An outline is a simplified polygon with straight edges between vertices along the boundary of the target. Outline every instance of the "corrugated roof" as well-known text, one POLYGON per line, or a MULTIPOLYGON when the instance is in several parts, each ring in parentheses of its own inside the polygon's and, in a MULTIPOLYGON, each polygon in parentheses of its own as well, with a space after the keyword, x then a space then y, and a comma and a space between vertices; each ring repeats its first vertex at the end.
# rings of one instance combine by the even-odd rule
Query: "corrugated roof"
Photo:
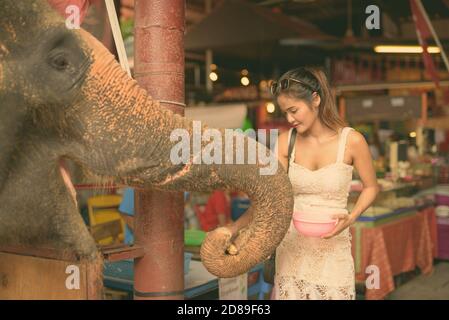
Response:
POLYGON ((245 44, 256 43, 276 42, 284 38, 299 37, 311 40, 330 40, 335 38, 322 32, 315 26, 309 22, 293 19, 281 13, 274 13, 270 9, 264 8, 243 0, 225 0, 214 8, 212 12, 208 15, 200 22, 190 28, 185 38, 185 48, 189 50, 213 48, 245 44))

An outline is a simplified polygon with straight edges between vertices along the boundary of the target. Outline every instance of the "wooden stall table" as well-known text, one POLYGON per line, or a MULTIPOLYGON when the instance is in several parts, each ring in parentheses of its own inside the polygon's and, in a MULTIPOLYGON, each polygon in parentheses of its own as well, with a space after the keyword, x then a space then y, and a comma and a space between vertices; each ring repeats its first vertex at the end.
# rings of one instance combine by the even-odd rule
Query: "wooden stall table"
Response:
POLYGON ((22 246, 4 246, 0 247, 0 300, 91 300, 102 299, 102 260, 99 256, 92 260, 81 259, 73 252, 69 250, 56 250, 52 248, 38 248, 22 246))
POLYGON ((419 268, 423 274, 429 274, 433 269, 433 260, 437 253, 437 235, 435 211, 433 207, 423 206, 419 207, 401 209, 391 213, 389 217, 370 222, 358 222, 351 227, 352 239, 352 251, 355 263, 356 282, 364 284, 370 273, 366 270, 370 266, 378 267, 380 279, 380 288, 366 288, 365 298, 369 300, 384 298, 395 289, 394 276, 419 268))

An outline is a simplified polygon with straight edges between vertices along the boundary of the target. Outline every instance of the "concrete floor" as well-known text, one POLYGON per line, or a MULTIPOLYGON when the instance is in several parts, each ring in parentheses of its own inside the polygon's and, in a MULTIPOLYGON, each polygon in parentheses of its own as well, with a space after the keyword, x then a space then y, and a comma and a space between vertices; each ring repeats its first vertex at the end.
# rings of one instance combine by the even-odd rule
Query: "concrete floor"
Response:
POLYGON ((397 289, 388 296, 387 300, 449 300, 449 262, 445 261, 442 261, 434 265, 434 270, 432 274, 428 275, 420 275, 396 288, 397 289))

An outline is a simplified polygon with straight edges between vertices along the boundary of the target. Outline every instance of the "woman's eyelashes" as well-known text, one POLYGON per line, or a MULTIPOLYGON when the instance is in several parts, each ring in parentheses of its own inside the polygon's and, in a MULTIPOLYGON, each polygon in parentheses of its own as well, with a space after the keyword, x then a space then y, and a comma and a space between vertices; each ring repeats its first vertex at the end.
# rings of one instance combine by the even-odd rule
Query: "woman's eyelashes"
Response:
POLYGON ((282 111, 283 116, 287 117, 288 114, 295 114, 298 110, 298 108, 296 107, 292 107, 288 108, 286 111, 282 111))
POLYGON ((288 114, 292 115, 296 114, 297 110, 298 109, 293 109, 292 111, 291 109, 287 111, 283 111, 282 113, 284 117, 288 117, 288 114))

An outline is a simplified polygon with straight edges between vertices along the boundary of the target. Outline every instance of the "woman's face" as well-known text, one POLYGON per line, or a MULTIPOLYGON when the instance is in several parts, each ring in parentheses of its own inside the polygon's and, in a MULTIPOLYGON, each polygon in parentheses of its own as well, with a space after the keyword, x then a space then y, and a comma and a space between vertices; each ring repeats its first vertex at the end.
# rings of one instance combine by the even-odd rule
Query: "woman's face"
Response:
POLYGON ((278 104, 281 110, 285 115, 287 120, 290 124, 296 128, 298 133, 303 133, 310 129, 318 117, 318 108, 320 101, 320 97, 315 94, 310 106, 303 100, 293 98, 284 94, 280 94, 277 99, 278 104))

